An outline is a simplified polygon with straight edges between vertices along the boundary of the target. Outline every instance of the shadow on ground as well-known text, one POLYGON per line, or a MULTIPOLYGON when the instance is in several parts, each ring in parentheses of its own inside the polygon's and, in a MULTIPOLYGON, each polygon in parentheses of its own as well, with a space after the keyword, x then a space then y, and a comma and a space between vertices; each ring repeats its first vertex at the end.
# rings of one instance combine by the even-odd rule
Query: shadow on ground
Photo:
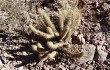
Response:
POLYGON ((4 31, 0 32, 4 35, 0 35, 1 37, 0 38, 4 39, 3 40, 3 44, 4 42, 7 46, 6 47, 6 51, 10 56, 10 54, 14 57, 8 57, 8 60, 11 61, 19 61, 23 62, 21 63, 20 64, 16 62, 16 65, 14 66, 18 67, 26 65, 31 63, 36 62, 36 64, 39 62, 38 55, 37 53, 33 52, 31 46, 32 42, 30 41, 32 36, 29 35, 24 32, 20 31, 18 31, 22 33, 19 33, 23 36, 8 36, 7 34, 3 34, 6 33, 4 31), (22 38, 26 39, 30 39, 28 40, 29 42, 28 43, 22 42, 18 42, 19 39, 23 39, 22 38), (26 52, 27 54, 28 55, 23 55, 23 52, 26 52), (13 40, 16 40, 16 42, 13 42, 13 40), (17 49, 14 48, 16 45, 17 49), (12 47, 9 46, 12 45, 12 47), (10 45, 9 43, 10 41, 10 45), (8 49, 7 47, 8 45, 8 49), (9 49, 10 48, 12 49, 9 49))
POLYGON ((30 47, 32 47, 28 44, 23 44, 21 45, 25 47, 20 47, 19 49, 11 50, 5 50, 9 53, 7 54, 11 54, 14 58, 8 58, 9 61, 21 61, 22 63, 21 64, 17 64, 16 67, 25 66, 23 65, 29 64, 34 62, 38 63, 39 61, 38 56, 37 58, 38 55, 32 51, 30 47), (24 52, 24 51, 28 53, 32 53, 30 54, 26 55, 20 54, 16 54, 20 52, 24 52))

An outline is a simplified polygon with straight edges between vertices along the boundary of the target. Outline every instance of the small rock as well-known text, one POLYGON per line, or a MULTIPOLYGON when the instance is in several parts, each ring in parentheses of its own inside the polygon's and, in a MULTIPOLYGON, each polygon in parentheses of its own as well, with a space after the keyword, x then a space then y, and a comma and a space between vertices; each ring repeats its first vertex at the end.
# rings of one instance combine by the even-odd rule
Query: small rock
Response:
POLYGON ((100 49, 96 49, 98 50, 99 57, 98 60, 102 62, 104 62, 105 61, 108 54, 108 53, 100 49))
POLYGON ((102 6, 105 11, 110 9, 110 7, 107 3, 103 3, 103 6, 102 6))
POLYGON ((23 52, 23 55, 29 55, 25 52, 23 52))
POLYGON ((79 34, 78 37, 80 39, 80 43, 81 41, 84 45, 85 44, 85 40, 83 36, 83 34, 79 34))
POLYGON ((87 68, 87 70, 93 70, 93 66, 91 65, 90 64, 87 68))
POLYGON ((70 69, 74 69, 76 65, 75 64, 71 64, 70 67, 70 69))
POLYGON ((0 61, 0 69, 3 65, 3 64, 1 60, 0 61))
POLYGON ((106 46, 98 45, 97 48, 98 53, 97 57, 98 55, 98 60, 102 62, 104 62, 105 61, 108 54, 106 51, 107 51, 105 47, 106 46))
POLYGON ((0 19, 3 20, 7 19, 8 17, 8 13, 3 11, 0 9, 0 19))
POLYGON ((93 60, 95 52, 95 46, 91 44, 84 44, 86 45, 82 45, 82 52, 84 52, 84 54, 81 58, 77 58, 74 60, 80 64, 87 63, 85 62, 92 61, 93 60))
POLYGON ((9 55, 6 53, 4 53, 4 56, 7 57, 9 55))
POLYGON ((62 70, 66 70, 66 69, 63 65, 59 65, 59 68, 62 70))
POLYGON ((4 52, 4 57, 9 57, 13 58, 13 56, 9 54, 5 53, 4 52))
POLYGON ((87 70, 85 68, 81 68, 80 70, 87 70))
POLYGON ((93 61, 88 61, 87 64, 91 64, 92 62, 93 61))
POLYGON ((21 68, 20 66, 18 70, 23 70, 23 66, 21 68))
POLYGON ((80 70, 82 68, 78 66, 73 70, 80 70))

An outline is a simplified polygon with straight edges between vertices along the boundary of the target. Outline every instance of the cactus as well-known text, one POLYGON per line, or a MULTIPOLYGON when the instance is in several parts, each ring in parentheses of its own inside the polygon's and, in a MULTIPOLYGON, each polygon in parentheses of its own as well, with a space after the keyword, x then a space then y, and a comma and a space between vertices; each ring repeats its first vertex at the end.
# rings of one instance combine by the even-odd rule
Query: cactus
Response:
MULTIPOLYGON (((54 50, 61 48, 66 52, 72 55, 73 54, 74 58, 75 56, 77 57, 81 57, 83 54, 84 53, 75 49, 71 49, 74 50, 79 51, 75 54, 74 54, 72 53, 67 50, 65 50, 65 48, 68 49, 68 48, 70 49, 76 47, 74 46, 73 45, 71 41, 72 37, 71 37, 77 27, 80 25, 81 21, 81 14, 79 10, 76 5, 77 5, 78 0, 75 0, 76 4, 75 6, 74 4, 74 8, 71 8, 71 7, 68 2, 67 0, 64 0, 61 5, 64 6, 60 9, 58 9, 57 13, 56 11, 56 16, 57 16, 59 21, 58 25, 60 30, 58 31, 55 26, 53 22, 51 20, 49 14, 46 13, 46 11, 40 8, 39 10, 38 8, 38 11, 41 17, 40 20, 43 25, 45 25, 45 26, 47 33, 46 33, 35 28, 32 22, 29 23, 29 27, 32 31, 33 32, 37 35, 46 39, 47 41, 47 47, 52 50, 47 51, 49 52, 45 51, 44 54, 41 54, 39 53, 39 59, 40 57, 41 61, 44 61, 49 58, 53 59, 57 54, 57 51, 54 50), (60 38, 58 42, 55 42, 50 39, 54 38, 58 38, 58 37, 60 38), (48 51, 53 51, 51 52, 48 51)), ((36 45, 32 45, 32 49, 37 52, 41 52, 38 50, 40 49, 44 49, 46 48, 42 46, 41 43, 37 43, 36 45)))

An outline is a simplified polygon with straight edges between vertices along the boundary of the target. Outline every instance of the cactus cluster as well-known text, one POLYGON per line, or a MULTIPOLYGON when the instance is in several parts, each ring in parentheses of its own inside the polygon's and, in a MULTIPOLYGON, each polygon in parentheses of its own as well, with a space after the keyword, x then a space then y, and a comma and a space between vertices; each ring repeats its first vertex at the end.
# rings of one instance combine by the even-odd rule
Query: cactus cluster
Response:
MULTIPOLYGON (((41 61, 44 61, 48 59, 52 59, 59 53, 56 50, 60 48, 66 52, 74 56, 74 57, 76 56, 77 57, 81 57, 83 54, 84 53, 78 50, 74 50, 79 47, 77 44, 77 46, 73 44, 72 43, 72 36, 77 27, 80 25, 81 21, 81 14, 78 8, 76 8, 78 7, 74 5, 74 7, 71 7, 68 2, 67 0, 64 0, 64 2, 62 2, 62 8, 58 9, 59 10, 55 12, 55 17, 56 15, 58 19, 58 23, 57 27, 58 27, 57 29, 55 25, 51 20, 49 14, 47 14, 45 10, 40 8, 38 10, 39 14, 42 18, 40 20, 42 24, 43 25, 44 25, 46 29, 45 28, 46 32, 41 31, 38 29, 34 27, 33 22, 31 22, 29 23, 29 27, 34 34, 36 34, 36 35, 46 39, 47 40, 46 43, 48 48, 52 50, 48 51, 41 51, 43 50, 47 47, 43 46, 42 45, 39 41, 37 44, 32 45, 32 48, 34 51, 39 53, 39 59, 41 59, 41 61), (56 42, 51 40, 54 38, 54 39, 57 38, 58 38, 56 42), (76 54, 70 51, 72 50, 75 51, 73 50, 77 51, 76 54)), ((79 0, 73 0, 77 2, 79 0)))

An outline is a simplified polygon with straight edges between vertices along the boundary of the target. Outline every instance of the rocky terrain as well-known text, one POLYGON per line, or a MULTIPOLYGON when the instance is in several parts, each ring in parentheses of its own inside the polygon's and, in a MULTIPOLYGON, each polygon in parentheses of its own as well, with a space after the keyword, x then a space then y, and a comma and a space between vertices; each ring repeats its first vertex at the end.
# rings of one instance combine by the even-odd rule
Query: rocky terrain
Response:
MULTIPOLYGON (((77 36, 82 37, 83 37, 85 42, 82 46, 81 51, 85 52, 84 53, 84 55, 80 58, 75 58, 64 52, 59 49, 58 51, 58 55, 57 56, 56 55, 54 60, 49 59, 43 62, 40 62, 39 58, 38 60, 38 54, 37 54, 32 50, 31 45, 37 41, 35 40, 39 40, 34 33, 30 30, 28 25, 27 22, 29 20, 27 16, 27 13, 38 16, 38 12, 36 11, 38 8, 42 8, 44 9, 51 14, 53 14, 56 9, 61 7, 59 4, 58 0, 0 0, 0 70, 110 70, 110 0, 79 0, 79 2, 78 6, 81 11, 82 17, 81 24, 78 28, 73 34, 82 33, 77 36)), ((70 5, 72 5, 72 1, 74 0, 68 0, 70 5)), ((40 22, 38 21, 34 22, 37 24, 40 22)), ((37 28, 41 27, 38 25, 36 25, 37 28)), ((78 39, 73 40, 74 41, 78 39)))

